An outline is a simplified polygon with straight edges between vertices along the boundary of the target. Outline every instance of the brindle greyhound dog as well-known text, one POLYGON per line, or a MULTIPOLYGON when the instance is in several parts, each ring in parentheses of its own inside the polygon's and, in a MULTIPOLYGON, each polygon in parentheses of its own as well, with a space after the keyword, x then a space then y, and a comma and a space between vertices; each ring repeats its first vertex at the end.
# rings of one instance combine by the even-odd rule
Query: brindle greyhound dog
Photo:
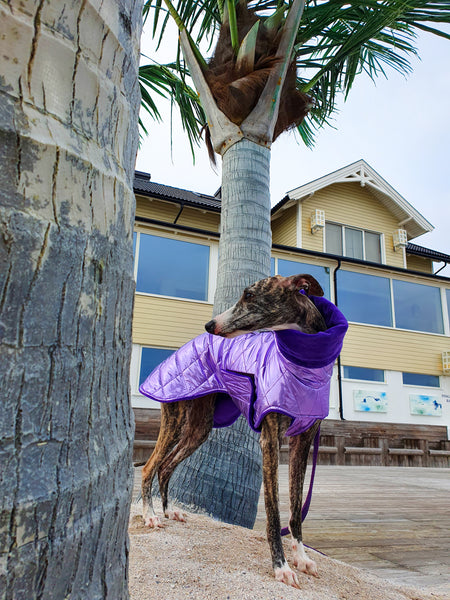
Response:
MULTIPOLYGON (((230 337, 262 329, 295 329, 311 334, 326 330, 324 318, 307 295, 323 296, 323 290, 315 279, 308 274, 289 277, 276 276, 264 279, 246 288, 236 305, 207 323, 205 327, 208 332, 220 336, 230 337)), ((197 399, 161 404, 161 427, 156 446, 142 473, 142 491, 145 524, 150 527, 162 526, 153 511, 151 491, 153 477, 157 471, 164 513, 167 518, 185 521, 182 511, 169 509, 167 492, 169 480, 176 466, 195 451, 207 438, 213 426, 215 395, 209 395, 197 399)), ((280 518, 278 502, 278 477, 279 447, 292 419, 273 411, 265 417, 262 423, 260 441, 262 451, 264 492, 267 518, 267 534, 276 579, 294 587, 299 587, 298 577, 287 564, 282 547, 280 518)), ((307 556, 302 543, 302 492, 309 450, 320 423, 316 421, 312 427, 299 435, 289 438, 289 471, 290 517, 289 527, 292 538, 293 564, 302 572, 317 576, 316 563, 307 556)))

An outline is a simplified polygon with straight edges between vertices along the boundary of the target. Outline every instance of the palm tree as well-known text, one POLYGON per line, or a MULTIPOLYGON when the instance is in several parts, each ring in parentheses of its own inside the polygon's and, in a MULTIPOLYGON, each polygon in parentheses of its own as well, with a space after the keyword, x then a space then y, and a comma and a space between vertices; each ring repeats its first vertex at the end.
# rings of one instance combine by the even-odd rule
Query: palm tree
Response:
MULTIPOLYGON (((147 2, 144 9, 146 17, 151 9, 154 33, 163 41, 169 13, 178 25, 184 62, 180 58, 167 68, 184 88, 189 101, 179 108, 192 144, 197 141, 201 127, 207 125, 213 150, 222 157, 222 201, 218 277, 214 308, 216 314, 234 303, 245 286, 269 274, 271 250, 269 172, 271 143, 284 131, 296 127, 305 142, 311 145, 316 129, 325 125, 333 113, 340 92, 347 96, 357 75, 367 73, 372 79, 385 74, 386 67, 405 73, 411 70, 408 57, 415 54, 414 39, 418 30, 450 38, 448 34, 438 29, 437 24, 450 22, 450 3, 437 1, 373 0, 368 2, 300 0, 256 0, 252 2, 229 0, 178 1, 176 7, 168 0, 164 2, 168 12, 163 14, 162 0, 157 0, 153 8, 147 2), (198 48, 200 40, 208 39, 210 48, 217 37, 217 42, 211 58, 205 61, 198 48), (198 93, 201 109, 195 106, 196 97, 186 80, 188 72, 198 93)), ((195 505, 223 520, 252 527, 255 515, 260 483, 260 466, 257 442, 246 425, 239 421, 233 429, 216 432, 198 452, 181 466, 173 481, 172 493, 181 503, 195 505)))
POLYGON ((113 9, 111 3, 61 2, 24 2, 13 0, 0 3, 2 60, 0 127, 1 136, 0 203, 0 523, 0 598, 49 599, 127 600, 128 522, 132 483, 131 459, 133 428, 128 389, 134 283, 132 277, 132 228, 134 213, 133 175, 136 151, 139 97, 138 56, 142 18, 142 1, 124 0, 113 9))

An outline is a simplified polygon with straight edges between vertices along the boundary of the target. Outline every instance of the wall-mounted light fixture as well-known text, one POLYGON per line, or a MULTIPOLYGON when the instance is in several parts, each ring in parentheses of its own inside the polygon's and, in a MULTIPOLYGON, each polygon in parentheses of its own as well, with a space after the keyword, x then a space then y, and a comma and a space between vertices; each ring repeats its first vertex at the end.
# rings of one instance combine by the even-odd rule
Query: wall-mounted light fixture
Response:
POLYGON ((325 225, 325 210, 315 209, 311 216, 311 233, 313 234, 320 230, 324 229, 325 225))
POLYGON ((406 247, 408 243, 407 235, 407 231, 403 229, 399 229, 393 232, 393 240, 394 250, 395 250, 406 247))
POLYGON ((450 351, 446 351, 442 352, 442 366, 444 374, 450 374, 450 351))

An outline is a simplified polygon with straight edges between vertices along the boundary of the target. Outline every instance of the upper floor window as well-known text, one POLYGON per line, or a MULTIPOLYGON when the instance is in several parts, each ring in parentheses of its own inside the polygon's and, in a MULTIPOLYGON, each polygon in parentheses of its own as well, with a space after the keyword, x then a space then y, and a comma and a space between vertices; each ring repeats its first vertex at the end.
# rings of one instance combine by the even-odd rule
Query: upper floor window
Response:
POLYGON ((397 280, 393 280, 393 291, 395 310, 396 327, 410 330, 423 331, 442 334, 444 332, 443 317, 441 301, 440 289, 436 287, 410 282, 397 280))
POLYGON ((381 234, 327 222, 325 229, 325 236, 326 252, 333 254, 374 262, 381 263, 381 234))
POLYGON ((190 299, 206 301, 208 297, 210 246, 142 233, 139 233, 137 258, 138 262, 137 271, 136 291, 146 293, 190 299))
POLYGON ((349 320, 353 322, 398 328, 431 333, 444 334, 444 325, 440 291, 437 287, 367 274, 342 270, 337 270, 338 292, 338 305, 349 320))
POLYGON ((448 319, 450 323, 450 289, 447 289, 446 292, 446 299, 447 307, 448 319))
POLYGON ((359 273, 348 271, 340 270, 337 273, 338 289, 338 305, 349 321, 384 326, 393 326, 390 286, 390 282, 388 278, 375 276, 363 273, 359 273))

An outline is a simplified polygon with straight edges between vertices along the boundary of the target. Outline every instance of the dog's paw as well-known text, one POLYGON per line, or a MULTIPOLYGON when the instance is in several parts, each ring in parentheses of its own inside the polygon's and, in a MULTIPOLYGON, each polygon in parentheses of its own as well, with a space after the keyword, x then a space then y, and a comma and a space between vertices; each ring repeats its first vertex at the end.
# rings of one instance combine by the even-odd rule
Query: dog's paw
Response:
POLYGON ((186 516, 181 510, 177 509, 167 509, 165 512, 165 516, 166 518, 180 522, 186 522, 186 516))
POLYGON ((307 555, 302 542, 293 541, 292 545, 293 555, 293 562, 295 567, 300 571, 306 574, 318 577, 318 572, 316 563, 311 559, 307 555))
POLYGON ((144 523, 146 527, 153 528, 163 527, 163 526, 158 516, 154 515, 150 515, 152 516, 146 516, 144 519, 144 523))
POLYGON ((274 571, 275 575, 275 579, 280 582, 284 583, 295 588, 300 589, 300 584, 297 575, 290 568, 287 563, 284 563, 282 567, 275 568, 274 571))

